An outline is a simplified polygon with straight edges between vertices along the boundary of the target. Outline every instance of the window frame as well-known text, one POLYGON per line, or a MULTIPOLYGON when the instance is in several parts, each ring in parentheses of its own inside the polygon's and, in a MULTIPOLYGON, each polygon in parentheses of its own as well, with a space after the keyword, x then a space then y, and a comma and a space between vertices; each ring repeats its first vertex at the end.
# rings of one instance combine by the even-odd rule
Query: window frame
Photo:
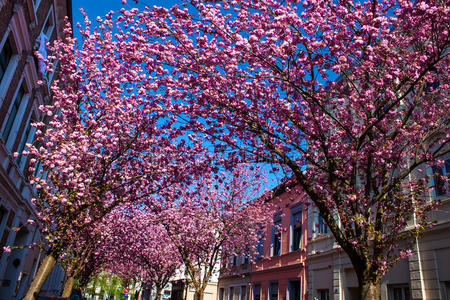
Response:
POLYGON ((25 94, 25 93, 24 89, 22 85, 20 85, 15 94, 12 102, 10 106, 9 111, 7 115, 9 117, 5 118, 6 122, 2 130, 1 136, 5 144, 7 144, 8 140, 10 139, 11 133, 13 129, 15 121, 20 111, 20 107, 22 106, 22 102, 24 98, 25 94))
MULTIPOLYGON (((42 41, 41 39, 41 35, 45 35, 47 42, 51 42, 51 37, 56 27, 56 23, 54 7, 52 3, 48 12, 42 27, 40 33, 37 38, 36 43, 36 48, 40 50, 41 45, 42 41), (50 21, 51 23, 48 27, 47 25, 50 21)), ((50 93, 50 87, 49 89, 50 84, 53 80, 54 72, 50 72, 46 69, 42 72, 41 68, 44 68, 45 64, 43 61, 39 60, 38 59, 39 71, 47 82, 48 89, 50 93)), ((45 48, 44 59, 48 58, 47 57, 47 48, 45 45, 44 50, 45 48)), ((56 62, 53 62, 53 71, 56 67, 56 62)))
POLYGON ((270 300, 278 300, 279 298, 279 285, 278 281, 269 281, 268 292, 267 299, 270 300), (276 285, 276 298, 273 297, 274 293, 274 288, 276 285))
POLYGON ((234 266, 238 266, 239 264, 239 260, 237 255, 233 255, 231 258, 231 265, 234 266))
POLYGON ((319 211, 317 211, 317 216, 316 223, 317 221, 316 231, 317 235, 327 235, 328 233, 328 227, 326 224, 325 220, 321 215, 319 211))
POLYGON ((5 41, 0 49, 0 66, 3 70, 4 67, 3 74, 0 74, 0 83, 7 74, 8 67, 11 61, 14 54, 13 48, 10 40, 8 36, 5 40, 5 41), (7 59, 4 59, 2 55, 5 49, 9 49, 7 55, 8 56, 7 59))
POLYGON ((263 258, 264 254, 265 235, 262 230, 257 234, 261 237, 258 240, 256 247, 256 253, 255 258, 256 260, 260 260, 263 258))
POLYGON ((261 283, 255 283, 253 284, 252 293, 252 300, 261 300, 261 283), (257 295, 260 297, 256 298, 256 296, 257 295))
POLYGON ((16 44, 17 36, 18 34, 15 29, 16 27, 16 23, 13 19, 12 25, 4 34, 3 38, 0 42, 0 51, 2 51, 5 44, 9 43, 11 50, 11 56, 9 60, 3 75, 0 81, 0 102, 1 104, 4 100, 11 84, 11 81, 14 75, 18 65, 19 57, 18 53, 23 50, 20 46, 16 44))
POLYGON ((230 286, 228 289, 228 300, 233 300, 234 296, 234 286, 230 286))
POLYGON ((30 100, 30 96, 28 83, 23 76, 18 85, 14 94, 13 99, 14 99, 11 103, 7 114, 3 124, 1 128, 1 137, 7 150, 11 153, 14 152, 14 145, 19 135, 19 130, 24 118, 29 118, 26 114, 26 110, 30 100), (18 102, 18 108, 15 114, 13 119, 10 118, 12 117, 11 113, 13 109, 17 102, 18 102), (23 93, 21 98, 19 102, 17 98, 21 89, 23 93), (10 126, 8 134, 5 137, 5 130, 10 126))
POLYGON ((241 285, 240 288, 240 294, 239 296, 240 300, 247 300, 247 286, 245 285, 241 285))
POLYGON ((27 144, 32 144, 36 131, 36 127, 31 126, 36 120, 36 118, 33 112, 28 116, 28 118, 24 131, 22 134, 18 150, 17 148, 18 155, 16 159, 16 162, 18 166, 22 173, 23 173, 28 157, 28 155, 23 155, 23 151, 27 150, 27 144))
POLYGON ((407 284, 399 284, 397 285, 388 285, 388 300, 411 300, 411 289, 409 285, 407 284), (400 299, 396 298, 395 290, 399 288, 401 292, 400 299), (405 295, 409 294, 408 295, 408 296, 405 295))
POLYGON ((328 300, 330 299, 329 290, 330 289, 317 289, 317 293, 318 297, 319 300, 328 300), (323 297, 324 295, 325 297, 325 298, 323 297), (321 294, 324 293, 326 294, 321 294))
POLYGON ((32 2, 34 9, 35 13, 37 13, 37 11, 41 3, 41 0, 32 0, 32 2))
MULTIPOLYGON (((42 27, 41 32, 42 33, 47 36, 49 42, 55 28, 56 21, 55 18, 54 8, 53 4, 52 4, 48 12, 45 20, 42 27), (50 20, 51 22, 51 23, 48 27, 47 25, 50 20), (46 32, 43 31, 47 28, 46 32)), ((40 1, 42 0, 38 0, 40 5, 40 1)))
POLYGON ((433 188, 432 193, 431 191, 432 195, 435 199, 441 199, 450 196, 450 184, 449 180, 450 172, 450 156, 446 156, 441 159, 443 163, 439 165, 434 165, 429 168, 430 172, 431 182, 431 187, 433 188), (444 191, 442 194, 438 194, 436 183, 438 175, 435 173, 440 172, 439 176, 443 176, 443 177, 447 176, 447 181, 440 179, 441 183, 443 184, 442 189, 443 187, 444 191), (439 168, 438 172, 436 170, 439 168))
POLYGON ((299 277, 295 279, 292 279, 288 281, 287 290, 287 300, 301 300, 302 296, 302 283, 299 277), (294 291, 294 284, 298 284, 299 289, 298 293, 299 291, 298 299, 293 299, 292 295, 294 291))
POLYGON ((303 225, 303 213, 302 206, 300 203, 290 208, 291 215, 290 213, 291 220, 290 221, 290 240, 289 244, 290 252, 300 251, 303 247, 303 231, 302 233, 303 225), (300 230, 300 237, 298 243, 298 248, 294 247, 296 246, 295 239, 295 232, 296 228, 300 230), (295 216, 299 214, 300 218, 300 222, 298 225, 298 223, 295 217, 295 216))
POLYGON ((277 227, 281 227, 282 224, 281 215, 280 213, 274 216, 271 239, 271 247, 270 256, 273 257, 281 256, 281 251, 282 243, 281 238, 282 240, 281 232, 282 232, 281 228, 277 228, 277 227))

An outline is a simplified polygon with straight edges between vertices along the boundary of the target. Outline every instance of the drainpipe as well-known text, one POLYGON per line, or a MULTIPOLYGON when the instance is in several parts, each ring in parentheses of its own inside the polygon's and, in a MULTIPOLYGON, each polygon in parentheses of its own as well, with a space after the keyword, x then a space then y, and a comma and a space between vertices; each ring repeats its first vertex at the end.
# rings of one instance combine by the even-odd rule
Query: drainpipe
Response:
MULTIPOLYGON (((425 288, 425 284, 423 276, 423 272, 421 254, 419 243, 419 239, 417 235, 416 234, 415 240, 415 244, 417 256, 419 271, 419 277, 421 289, 422 298, 420 299, 427 300, 425 288)), ((413 217, 413 225, 415 226, 417 225, 416 218, 416 213, 414 210, 413 217)), ((413 204, 415 201, 414 194, 413 194, 411 189, 412 200, 413 204)), ((411 181, 411 172, 408 176, 409 181, 411 181)))
MULTIPOLYGON (((42 251, 41 247, 39 247, 39 252, 38 257, 35 264, 34 269, 32 276, 33 280, 35 278, 38 268, 40 264, 40 262, 42 251)), ((39 232, 39 228, 40 227, 36 226, 33 239, 33 243, 36 243, 38 239, 39 232)))
POLYGON ((339 263, 339 274, 338 272, 339 278, 339 300, 343 300, 343 295, 342 278, 342 258, 340 248, 338 253, 339 263))

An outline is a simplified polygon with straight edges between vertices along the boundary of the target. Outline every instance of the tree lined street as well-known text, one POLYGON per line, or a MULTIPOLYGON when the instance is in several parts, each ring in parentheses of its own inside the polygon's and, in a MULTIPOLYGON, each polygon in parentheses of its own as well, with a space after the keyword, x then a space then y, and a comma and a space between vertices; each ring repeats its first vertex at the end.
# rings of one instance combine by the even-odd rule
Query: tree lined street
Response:
POLYGON ((443 0, 330 1, 326 0, 283 1, 273 0, 190 0, 167 8, 123 1, 124 9, 91 19, 84 13, 85 24, 74 26, 80 37, 75 39, 70 23, 64 28, 65 37, 48 45, 47 70, 52 73, 54 61, 58 61, 55 79, 51 85, 52 101, 39 107, 46 119, 34 124, 37 138, 27 146, 24 154, 29 155, 29 180, 36 192, 33 202, 39 215, 37 221, 46 239, 47 255, 24 299, 34 300, 56 262, 64 266, 67 279, 62 297, 69 297, 74 286, 86 288, 90 280, 103 272, 117 275, 125 282, 135 282, 156 288, 156 300, 160 300, 162 290, 179 270, 183 270, 188 283, 195 291, 195 300, 202 300, 207 282, 234 257, 245 257, 251 262, 255 259, 262 232, 273 225, 274 214, 278 208, 271 203, 275 186, 297 187, 307 195, 304 206, 314 205, 340 247, 350 260, 357 277, 359 299, 381 299, 381 279, 400 261, 411 255, 412 246, 432 224, 430 213, 439 207, 439 199, 430 196, 434 188, 448 189, 448 172, 435 173, 449 156, 449 89, 450 6, 443 0))

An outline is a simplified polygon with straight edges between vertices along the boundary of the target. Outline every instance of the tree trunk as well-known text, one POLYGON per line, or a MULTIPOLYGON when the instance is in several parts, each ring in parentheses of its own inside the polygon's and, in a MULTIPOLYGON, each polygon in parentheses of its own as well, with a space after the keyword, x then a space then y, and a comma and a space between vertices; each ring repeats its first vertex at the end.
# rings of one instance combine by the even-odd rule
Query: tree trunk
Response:
POLYGON ((68 277, 65 283, 64 289, 63 292, 62 297, 69 298, 72 292, 73 287, 74 283, 75 280, 73 276, 69 276, 71 277, 68 277))
POLYGON ((369 280, 368 280, 361 282, 359 287, 360 293, 360 299, 363 300, 380 300, 381 298, 381 285, 379 280, 374 282, 369 280))
POLYGON ((204 290, 196 290, 194 294, 194 300, 203 300, 204 296, 204 290))
POLYGON ((50 254, 46 256, 38 270, 37 274, 33 280, 29 289, 24 299, 25 300, 32 300, 36 299, 42 287, 50 273, 56 263, 56 261, 55 257, 51 254, 50 254))
POLYGON ((156 294, 154 300, 160 300, 161 298, 161 296, 162 288, 157 288, 156 290, 156 294))

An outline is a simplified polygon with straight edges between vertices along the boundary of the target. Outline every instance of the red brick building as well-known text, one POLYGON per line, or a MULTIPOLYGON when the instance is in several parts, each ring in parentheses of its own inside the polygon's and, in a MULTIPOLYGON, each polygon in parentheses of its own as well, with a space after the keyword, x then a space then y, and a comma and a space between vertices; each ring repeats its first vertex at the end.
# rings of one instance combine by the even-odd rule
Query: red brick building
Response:
POLYGON ((278 187, 278 195, 272 201, 275 206, 273 217, 274 226, 266 230, 264 242, 258 245, 259 254, 256 261, 251 264, 244 259, 234 259, 232 272, 228 274, 222 274, 219 279, 218 290, 218 300, 301 300, 306 299, 306 272, 305 268, 307 237, 307 209, 304 201, 305 197, 304 193, 294 188, 290 191, 285 191, 284 187, 278 187))

